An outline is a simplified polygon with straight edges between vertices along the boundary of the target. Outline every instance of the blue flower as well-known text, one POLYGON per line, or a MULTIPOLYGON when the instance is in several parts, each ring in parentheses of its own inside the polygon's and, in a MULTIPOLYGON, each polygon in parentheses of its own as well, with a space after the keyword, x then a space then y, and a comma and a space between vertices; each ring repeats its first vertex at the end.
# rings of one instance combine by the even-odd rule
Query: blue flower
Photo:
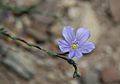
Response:
POLYGON ((67 27, 64 27, 62 34, 63 34, 64 39, 60 39, 58 42, 59 47, 62 52, 69 52, 68 56, 70 59, 76 56, 76 57, 81 58, 82 57, 84 53, 88 53, 92 51, 95 47, 94 43, 93 42, 89 42, 88 40, 90 36, 90 33, 88 29, 84 28, 80 28, 75 32, 73 28, 69 26, 65 26, 67 27))

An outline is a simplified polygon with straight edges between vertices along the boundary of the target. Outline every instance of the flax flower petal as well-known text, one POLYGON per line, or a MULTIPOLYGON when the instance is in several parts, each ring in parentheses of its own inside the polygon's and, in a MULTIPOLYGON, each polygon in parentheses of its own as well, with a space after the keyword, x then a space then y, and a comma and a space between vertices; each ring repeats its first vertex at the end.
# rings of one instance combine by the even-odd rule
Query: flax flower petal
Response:
POLYGON ((92 42, 85 42, 85 43, 81 45, 81 52, 84 53, 88 53, 92 51, 95 47, 95 44, 92 42))
POLYGON ((69 26, 66 26, 65 28, 64 26, 63 33, 62 32, 63 36, 68 43, 71 44, 72 40, 73 42, 75 38, 75 33, 73 28, 69 26))
POLYGON ((90 36, 90 33, 88 29, 84 28, 79 28, 76 33, 76 40, 79 41, 80 44, 85 43, 83 42, 87 41, 90 36))
POLYGON ((75 56, 79 58, 81 58, 83 55, 80 49, 77 49, 75 53, 75 56))
POLYGON ((61 39, 61 40, 58 41, 59 47, 62 52, 68 52, 70 50, 70 46, 66 41, 61 39))
POLYGON ((75 56, 75 50, 71 50, 69 53, 68 57, 71 59, 72 58, 75 56))

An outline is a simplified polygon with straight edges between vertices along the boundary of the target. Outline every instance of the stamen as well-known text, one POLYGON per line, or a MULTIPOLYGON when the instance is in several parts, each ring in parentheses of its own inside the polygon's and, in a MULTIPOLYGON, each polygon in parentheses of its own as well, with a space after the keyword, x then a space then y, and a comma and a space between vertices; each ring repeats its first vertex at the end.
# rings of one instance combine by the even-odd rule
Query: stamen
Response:
POLYGON ((76 44, 72 44, 71 48, 72 46, 72 49, 76 50, 78 47, 78 45, 76 44))

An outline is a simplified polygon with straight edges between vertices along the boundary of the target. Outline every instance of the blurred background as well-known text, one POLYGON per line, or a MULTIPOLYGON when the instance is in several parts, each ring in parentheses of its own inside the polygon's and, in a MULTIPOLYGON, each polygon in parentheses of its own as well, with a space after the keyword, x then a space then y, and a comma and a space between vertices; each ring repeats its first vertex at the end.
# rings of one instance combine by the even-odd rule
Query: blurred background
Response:
POLYGON ((15 42, 1 35, 0 36, 0 84, 120 84, 120 45, 120 0, 0 0, 0 26, 5 28, 14 36, 18 36, 24 38, 27 42, 39 45, 40 46, 47 50, 51 50, 56 52, 60 52, 56 43, 56 40, 62 37, 62 33, 63 27, 67 25, 72 26, 76 29, 80 27, 88 27, 91 33, 91 38, 89 39, 96 44, 96 48, 91 54, 87 55, 80 59, 74 59, 77 63, 78 69, 81 74, 81 78, 73 79, 72 77, 74 70, 72 66, 71 66, 65 61, 61 59, 53 58, 49 56, 45 53, 33 48, 29 47, 24 44, 20 42, 15 42))

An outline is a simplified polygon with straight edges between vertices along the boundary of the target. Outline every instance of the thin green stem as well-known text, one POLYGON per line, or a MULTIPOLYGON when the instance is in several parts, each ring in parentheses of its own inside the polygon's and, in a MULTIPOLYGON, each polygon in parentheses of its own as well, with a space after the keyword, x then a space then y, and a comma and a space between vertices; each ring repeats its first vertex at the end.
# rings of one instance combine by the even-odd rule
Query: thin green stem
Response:
POLYGON ((68 52, 64 53, 57 53, 52 51, 48 51, 44 49, 37 45, 33 44, 32 44, 21 38, 14 36, 10 35, 12 34, 7 33, 7 32, 4 28, 0 28, 0 34, 2 34, 2 35, 7 37, 13 40, 14 41, 19 41, 26 44, 28 46, 36 48, 46 53, 50 56, 57 57, 62 59, 66 61, 71 65, 73 66, 74 70, 73 78, 78 77, 80 77, 80 75, 79 75, 77 70, 77 66, 74 60, 70 59, 64 56, 67 54, 68 54, 68 52))

